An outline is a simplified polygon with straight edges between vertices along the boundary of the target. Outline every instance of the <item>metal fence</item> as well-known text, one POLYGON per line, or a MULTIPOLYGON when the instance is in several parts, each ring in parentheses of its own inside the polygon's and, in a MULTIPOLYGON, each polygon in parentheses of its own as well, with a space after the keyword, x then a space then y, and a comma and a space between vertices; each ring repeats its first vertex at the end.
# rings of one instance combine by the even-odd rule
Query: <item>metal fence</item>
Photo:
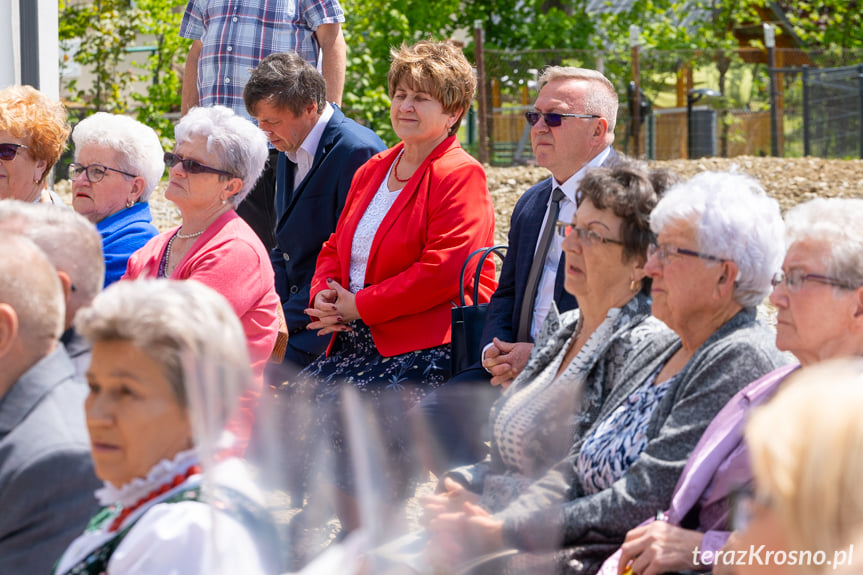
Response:
POLYGON ((804 154, 825 157, 863 157, 863 64, 860 65, 825 69, 815 69, 805 68, 801 70, 802 88, 804 154))
MULTIPOLYGON (((496 166, 533 162, 528 129, 522 113, 531 108, 536 96, 536 77, 544 65, 571 65, 601 70, 617 88, 621 101, 617 121, 615 146, 619 149, 652 159, 671 159, 706 156, 775 155, 790 157, 808 155, 836 158, 863 157, 863 51, 834 54, 775 50, 779 61, 790 65, 769 67, 763 51, 677 51, 643 50, 639 57, 640 83, 643 94, 650 103, 650 111, 635 131, 627 89, 632 77, 632 56, 604 51, 572 51, 550 50, 514 51, 484 50, 488 161, 496 166)), ((471 127, 468 145, 479 146, 478 128, 471 127)), ((473 115, 478 126, 481 118, 473 115)))

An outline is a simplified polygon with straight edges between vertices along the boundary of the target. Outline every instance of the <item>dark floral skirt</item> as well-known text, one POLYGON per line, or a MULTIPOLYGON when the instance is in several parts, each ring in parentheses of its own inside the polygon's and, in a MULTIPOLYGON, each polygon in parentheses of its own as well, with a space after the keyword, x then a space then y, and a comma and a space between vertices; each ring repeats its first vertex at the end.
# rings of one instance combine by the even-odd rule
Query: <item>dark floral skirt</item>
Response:
POLYGON ((295 385, 310 395, 315 408, 311 430, 328 437, 335 463, 337 483, 343 489, 354 491, 354 474, 350 469, 357 465, 369 467, 356 462, 364 459, 375 468, 375 483, 386 486, 390 493, 399 494, 408 486, 410 477, 418 471, 417 451, 422 451, 420 444, 428 439, 422 425, 406 415, 424 396, 449 380, 451 375, 450 364, 451 346, 447 344, 390 357, 381 356, 375 345, 369 327, 359 320, 350 324, 354 331, 339 333, 330 356, 321 356, 301 372, 295 385), (360 401, 345 403, 346 388, 353 390, 360 401), (349 420, 348 408, 358 416, 349 420))

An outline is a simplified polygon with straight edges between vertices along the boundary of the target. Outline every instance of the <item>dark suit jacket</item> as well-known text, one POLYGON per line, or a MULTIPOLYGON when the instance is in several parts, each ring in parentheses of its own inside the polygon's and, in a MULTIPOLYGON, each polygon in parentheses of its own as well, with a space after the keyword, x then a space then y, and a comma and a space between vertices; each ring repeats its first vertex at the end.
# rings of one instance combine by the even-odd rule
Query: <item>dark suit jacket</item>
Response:
POLYGON ((0 574, 49 573, 53 565, 73 539, 82 533, 98 507, 93 491, 101 485, 94 474, 84 414, 84 400, 87 393, 87 384, 75 375, 74 368, 61 344, 56 350, 41 360, 20 378, 0 400, 0 527, 0 574))
POLYGON ((283 213, 277 214, 276 246, 270 254, 275 274, 275 286, 281 300, 289 333, 289 346, 317 356, 326 349, 329 339, 305 328, 311 319, 303 311, 309 304, 310 287, 318 255, 323 244, 335 230, 356 170, 375 154, 387 148, 375 133, 348 118, 334 105, 334 112, 321 137, 311 169, 297 189, 293 190, 295 165, 287 160, 285 154, 280 154, 277 172, 277 193, 285 196, 276 199, 276 206, 283 206, 283 213))
MULTIPOLYGON (((488 309, 481 344, 484 347, 496 337, 504 341, 515 342, 518 331, 520 312, 528 278, 540 232, 549 200, 553 189, 553 178, 548 178, 527 190, 519 199, 513 211, 508 238, 508 249, 502 265, 498 287, 491 299, 488 309)), ((564 257, 562 253, 558 267, 553 298, 561 314, 578 306, 574 297, 563 289, 564 279, 564 257)), ((618 156, 612 149, 602 166, 607 166, 617 161, 618 156)))

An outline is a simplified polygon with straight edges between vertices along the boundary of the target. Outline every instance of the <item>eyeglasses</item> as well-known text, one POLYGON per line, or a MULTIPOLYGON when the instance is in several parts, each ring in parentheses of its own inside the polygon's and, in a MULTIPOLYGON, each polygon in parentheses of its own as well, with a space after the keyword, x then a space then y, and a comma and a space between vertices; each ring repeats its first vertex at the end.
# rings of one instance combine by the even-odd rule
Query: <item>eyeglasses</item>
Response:
POLYGON ((552 113, 544 113, 533 111, 529 111, 524 114, 527 121, 531 126, 536 125, 541 116, 548 127, 558 127, 562 124, 562 119, 568 117, 584 119, 591 119, 600 118, 603 116, 591 114, 574 114, 552 113))
POLYGON ((184 159, 180 156, 174 153, 166 152, 163 158, 166 165, 171 168, 178 164, 182 164, 183 170, 189 174, 212 173, 224 175, 232 177, 238 177, 229 172, 207 166, 195 160, 189 159, 184 159))
POLYGON ((107 171, 113 171, 132 178, 137 177, 133 174, 128 173, 117 169, 97 164, 92 164, 88 166, 84 166, 79 163, 71 163, 68 167, 68 175, 71 180, 76 180, 82 173, 86 173, 87 180, 91 183, 98 183, 103 179, 107 171))
POLYGON ((609 238, 605 238, 598 233, 588 229, 576 227, 570 223, 560 221, 556 221, 555 226, 556 234, 564 238, 574 232, 578 240, 585 246, 589 247, 598 244, 613 244, 622 245, 621 241, 609 238))
POLYGON ((657 255, 659 261, 663 263, 667 261, 670 255, 676 255, 696 257, 702 259, 722 262, 726 259, 715 256, 666 244, 657 244, 653 243, 648 246, 647 253, 649 257, 657 255))
POLYGON ((802 288, 806 281, 810 281, 843 289, 853 290, 857 287, 848 284, 837 279, 817 274, 807 274, 799 269, 794 269, 787 273, 780 271, 776 272, 771 280, 771 284, 775 288, 784 283, 789 291, 796 291, 802 288))
POLYGON ((0 160, 5 161, 12 161, 16 157, 19 148, 28 149, 28 146, 20 144, 10 143, 2 143, 0 146, 0 160))
POLYGON ((773 504, 773 499, 764 493, 754 490, 751 485, 734 490, 731 495, 732 503, 732 525, 734 530, 739 532, 744 530, 748 527, 759 507, 764 508, 770 508, 773 504))

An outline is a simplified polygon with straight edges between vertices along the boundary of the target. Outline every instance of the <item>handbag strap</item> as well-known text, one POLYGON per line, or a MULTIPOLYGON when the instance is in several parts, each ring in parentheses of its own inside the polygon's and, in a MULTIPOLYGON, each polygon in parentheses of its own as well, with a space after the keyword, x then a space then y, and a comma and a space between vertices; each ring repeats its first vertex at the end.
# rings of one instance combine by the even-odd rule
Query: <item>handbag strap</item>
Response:
POLYGON ((462 307, 466 305, 464 287, 465 272, 469 263, 476 255, 481 254, 478 260, 474 275, 473 302, 476 303, 479 297, 479 281, 484 263, 490 254, 494 253, 503 260, 507 246, 502 244, 489 247, 481 248, 473 251, 466 259, 461 270, 459 287, 460 299, 460 304, 462 307))

